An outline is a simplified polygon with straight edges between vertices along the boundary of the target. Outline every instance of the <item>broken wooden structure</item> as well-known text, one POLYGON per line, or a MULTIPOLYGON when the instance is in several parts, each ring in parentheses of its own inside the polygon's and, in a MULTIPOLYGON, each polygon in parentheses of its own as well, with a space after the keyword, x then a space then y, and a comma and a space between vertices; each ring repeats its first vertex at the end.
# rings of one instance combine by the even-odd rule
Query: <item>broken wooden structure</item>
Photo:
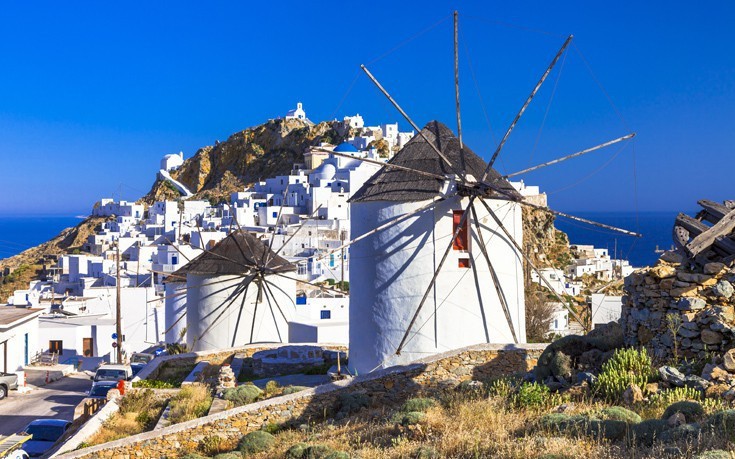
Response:
POLYGON ((735 200, 728 200, 721 204, 707 200, 701 200, 697 202, 703 209, 693 218, 681 212, 677 217, 673 229, 673 237, 676 250, 694 263, 701 266, 710 262, 721 262, 731 267, 735 261, 735 200))

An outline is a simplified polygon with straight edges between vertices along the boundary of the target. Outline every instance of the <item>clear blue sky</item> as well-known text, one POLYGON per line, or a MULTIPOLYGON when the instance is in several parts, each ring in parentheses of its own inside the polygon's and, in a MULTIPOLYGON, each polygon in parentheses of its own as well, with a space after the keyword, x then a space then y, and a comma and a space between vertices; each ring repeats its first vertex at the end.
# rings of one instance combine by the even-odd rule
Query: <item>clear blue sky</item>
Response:
POLYGON ((553 207, 566 210, 632 210, 637 205, 640 210, 690 210, 700 198, 719 200, 735 197, 732 174, 735 115, 735 2, 645 2, 419 2, 321 3, 317 2, 141 2, 122 5, 109 2, 18 2, 2 6, 0 25, 0 214, 86 213, 98 198, 111 196, 135 199, 149 190, 162 155, 182 150, 188 158, 197 148, 278 115, 302 101, 310 119, 317 121, 360 112, 370 124, 401 119, 362 75, 355 80, 361 62, 369 67, 420 125, 438 118, 455 130, 452 79, 451 12, 460 4, 462 43, 462 101, 466 143, 486 158, 567 34, 575 34, 575 45, 555 70, 514 133, 496 166, 505 173, 600 143, 633 130, 639 137, 618 154, 616 148, 526 176, 527 183, 542 185, 553 207), (621 117, 596 82, 601 82, 621 117))

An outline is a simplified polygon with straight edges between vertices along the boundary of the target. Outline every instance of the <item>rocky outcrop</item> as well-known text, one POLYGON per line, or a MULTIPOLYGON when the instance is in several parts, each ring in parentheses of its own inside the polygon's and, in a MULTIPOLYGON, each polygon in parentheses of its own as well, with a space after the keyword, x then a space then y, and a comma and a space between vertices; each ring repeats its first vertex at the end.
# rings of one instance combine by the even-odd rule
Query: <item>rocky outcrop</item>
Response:
POLYGON ((675 253, 665 253, 655 266, 638 271, 626 278, 621 324, 624 330, 626 345, 647 347, 653 350, 655 356, 661 358, 675 357, 704 358, 709 353, 721 354, 735 345, 735 298, 733 284, 735 280, 735 269, 727 269, 724 264, 715 262, 700 267, 682 263, 683 259, 675 253))
MULTIPOLYGON (((207 199, 217 201, 228 198, 232 192, 241 191, 245 186, 266 178, 288 173, 291 169, 294 162, 303 162, 303 154, 308 147, 318 145, 322 142, 337 144, 349 135, 337 121, 325 122, 314 125, 298 119, 277 119, 233 134, 225 141, 200 148, 194 156, 184 161, 182 166, 170 172, 172 178, 181 183, 194 193, 194 199, 207 199)), ((162 199, 176 199, 180 197, 176 189, 172 190, 165 180, 158 180, 142 201, 149 204, 162 199)))

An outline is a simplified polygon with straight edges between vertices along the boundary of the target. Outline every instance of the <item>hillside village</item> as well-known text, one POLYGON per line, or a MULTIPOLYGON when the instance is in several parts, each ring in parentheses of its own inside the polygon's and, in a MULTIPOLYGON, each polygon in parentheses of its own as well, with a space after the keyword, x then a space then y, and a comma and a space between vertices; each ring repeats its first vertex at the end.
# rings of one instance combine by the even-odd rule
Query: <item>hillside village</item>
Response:
MULTIPOLYGON (((233 194, 223 203, 196 199, 194 192, 171 176, 184 166, 183 154, 167 154, 161 161, 157 180, 178 191, 179 199, 141 203, 100 199, 90 214, 101 222, 79 253, 56 255, 45 260, 43 272, 24 289, 16 290, 7 300, 6 310, 18 316, 4 332, 17 337, 3 342, 2 370, 19 371, 37 362, 50 359, 82 369, 95 369, 102 361, 115 362, 116 305, 117 283, 120 287, 123 358, 163 344, 183 344, 192 349, 194 339, 186 336, 186 284, 169 276, 238 229, 253 235, 296 267, 283 299, 293 312, 282 335, 265 339, 285 343, 348 343, 350 248, 342 246, 355 235, 350 234, 350 197, 416 133, 398 131, 397 123, 366 127, 360 114, 338 121, 341 131, 354 133, 337 146, 324 142, 303 150, 303 161, 294 163, 289 173, 268 178, 233 194)), ((590 276, 605 283, 627 276, 633 270, 625 260, 612 260, 606 249, 572 245, 571 252, 575 257, 569 266, 541 268, 540 273, 557 294, 585 298, 583 278, 590 276)), ((590 292, 586 296, 593 323, 605 323, 619 316, 622 305, 620 296, 590 292)), ((549 334, 563 336, 581 326, 570 322, 566 308, 557 301, 549 334)), ((546 197, 538 188, 517 181, 513 185, 522 196, 545 205, 546 197)), ((300 104, 279 121, 312 125, 300 104)), ((232 345, 249 343, 244 336, 232 345)), ((534 271, 532 281, 542 283, 534 271)))

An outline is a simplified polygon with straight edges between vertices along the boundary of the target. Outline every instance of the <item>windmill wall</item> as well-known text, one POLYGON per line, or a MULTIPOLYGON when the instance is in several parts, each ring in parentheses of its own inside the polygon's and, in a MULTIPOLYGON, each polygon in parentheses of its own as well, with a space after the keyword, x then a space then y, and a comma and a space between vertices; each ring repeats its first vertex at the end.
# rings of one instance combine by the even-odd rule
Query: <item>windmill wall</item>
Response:
MULTIPOLYGON (((467 208, 467 198, 453 197, 438 203, 432 208, 354 244, 351 248, 350 294, 350 367, 360 375, 376 369, 405 364, 435 354, 479 343, 513 343, 513 335, 503 312, 475 231, 472 225, 469 251, 451 250, 449 255, 411 332, 410 339, 399 357, 394 354, 452 238, 453 230, 453 211, 467 208), (476 264, 478 281, 469 267, 460 267, 460 259, 469 259, 476 264)), ((475 207, 483 226, 483 237, 510 309, 512 322, 520 342, 525 342, 525 317, 523 279, 523 265, 515 249, 481 205, 475 207)), ((384 223, 426 205, 429 201, 405 202, 369 201, 352 203, 352 235, 364 234, 384 223)), ((521 210, 518 205, 506 201, 486 200, 517 242, 522 245, 521 210)))
POLYGON ((181 335, 185 332, 187 324, 186 318, 181 316, 186 315, 186 285, 182 282, 167 282, 165 285, 165 335, 164 339, 166 343, 177 343, 186 341, 186 337, 181 335))
POLYGON ((258 286, 251 278, 236 275, 216 276, 187 274, 187 347, 193 351, 204 351, 232 347, 235 338, 234 346, 250 343, 288 342, 288 323, 295 315, 295 282, 275 275, 266 276, 270 291, 262 291, 262 297, 258 301, 258 286), (244 280, 249 284, 246 291, 236 292, 244 280), (251 342, 251 327, 253 331, 251 342))

